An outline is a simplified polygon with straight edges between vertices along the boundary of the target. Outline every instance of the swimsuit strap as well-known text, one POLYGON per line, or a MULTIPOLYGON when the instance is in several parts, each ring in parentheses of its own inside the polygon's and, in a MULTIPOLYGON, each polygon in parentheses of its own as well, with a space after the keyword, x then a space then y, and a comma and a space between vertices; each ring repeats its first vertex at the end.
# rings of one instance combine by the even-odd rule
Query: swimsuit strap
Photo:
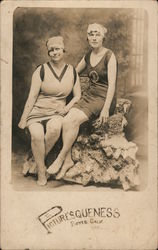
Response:
POLYGON ((41 81, 44 81, 44 76, 45 74, 44 65, 42 64, 38 65, 36 68, 36 70, 39 66, 40 68, 40 77, 41 81), (41 66, 42 67, 40 67, 40 66, 41 66))
POLYGON ((104 64, 106 65, 109 61, 112 55, 112 51, 109 49, 108 49, 105 54, 104 57, 104 64))
POLYGON ((41 81, 44 81, 44 77, 45 73, 44 69, 44 65, 42 63, 40 71, 40 75, 41 81))
POLYGON ((93 50, 89 50, 85 55, 85 57, 84 57, 87 65, 88 63, 89 65, 90 55, 92 51, 93 50))

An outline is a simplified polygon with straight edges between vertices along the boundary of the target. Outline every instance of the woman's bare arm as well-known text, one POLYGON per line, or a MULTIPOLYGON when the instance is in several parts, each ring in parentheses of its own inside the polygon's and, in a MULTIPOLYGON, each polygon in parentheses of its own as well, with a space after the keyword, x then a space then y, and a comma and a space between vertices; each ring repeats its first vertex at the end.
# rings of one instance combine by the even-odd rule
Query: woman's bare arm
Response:
POLYGON ((108 89, 106 98, 102 111, 101 111, 99 119, 101 122, 102 123, 106 122, 106 121, 109 116, 109 112, 111 104, 112 101, 114 96, 115 90, 116 80, 117 68, 117 64, 116 59, 114 54, 112 54, 108 64, 108 89))
POLYGON ((73 97, 71 101, 67 104, 65 108, 67 112, 69 111, 74 104, 78 102, 81 97, 81 89, 80 82, 78 74, 77 75, 76 82, 73 88, 73 97))
POLYGON ((26 121, 28 116, 32 109, 34 104, 35 103, 39 93, 41 85, 40 72, 40 66, 34 73, 32 77, 31 86, 28 98, 27 99, 24 109, 24 110, 19 123, 18 126, 23 129, 26 125, 26 121))
POLYGON ((85 58, 84 56, 78 64, 76 68, 77 73, 79 73, 86 67, 86 63, 85 58))

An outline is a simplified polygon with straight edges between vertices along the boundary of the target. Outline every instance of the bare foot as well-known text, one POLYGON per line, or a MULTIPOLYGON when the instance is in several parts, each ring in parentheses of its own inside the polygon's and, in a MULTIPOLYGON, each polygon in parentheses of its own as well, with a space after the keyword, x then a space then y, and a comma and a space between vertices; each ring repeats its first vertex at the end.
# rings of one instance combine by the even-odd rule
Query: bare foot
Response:
POLYGON ((37 183, 39 186, 43 186, 47 184, 46 170, 42 171, 38 171, 38 179, 37 183))
POLYGON ((40 186, 43 186, 47 184, 47 178, 45 177, 42 177, 38 178, 37 184, 40 186))
POLYGON ((48 173, 52 175, 56 174, 60 169, 64 161, 64 159, 60 157, 56 157, 58 158, 52 163, 54 164, 51 164, 49 168, 47 170, 48 173))
POLYGON ((56 177, 57 181, 58 180, 64 177, 65 174, 68 170, 69 169, 74 165, 74 162, 71 160, 67 161, 65 161, 61 170, 56 177))

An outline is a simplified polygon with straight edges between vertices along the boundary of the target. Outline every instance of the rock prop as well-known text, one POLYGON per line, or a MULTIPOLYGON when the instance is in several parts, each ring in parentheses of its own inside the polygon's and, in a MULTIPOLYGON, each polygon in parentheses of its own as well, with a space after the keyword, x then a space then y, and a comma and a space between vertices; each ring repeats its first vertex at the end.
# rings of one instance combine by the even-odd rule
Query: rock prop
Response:
POLYGON ((63 179, 69 181, 78 183, 83 185, 99 183, 102 184, 106 184, 109 186, 112 184, 116 186, 122 186, 124 190, 128 190, 140 184, 138 172, 139 167, 139 163, 136 158, 137 146, 132 142, 128 142, 125 137, 124 129, 127 124, 126 118, 124 117, 128 114, 131 104, 130 100, 124 99, 118 99, 115 114, 109 118, 107 123, 103 126, 98 126, 96 122, 93 122, 84 128, 79 136, 72 149, 72 158, 75 164, 66 173, 63 179))

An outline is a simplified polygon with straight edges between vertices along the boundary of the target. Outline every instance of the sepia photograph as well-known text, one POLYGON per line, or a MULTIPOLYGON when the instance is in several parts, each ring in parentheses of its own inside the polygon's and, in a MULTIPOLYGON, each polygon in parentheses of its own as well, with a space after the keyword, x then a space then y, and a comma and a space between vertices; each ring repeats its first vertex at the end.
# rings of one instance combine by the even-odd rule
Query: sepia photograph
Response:
POLYGON ((12 139, 12 175, 14 187, 20 190, 37 190, 40 185, 43 189, 62 190, 66 187, 70 190, 84 189, 94 190, 98 187, 116 188, 126 190, 137 190, 145 188, 147 184, 147 164, 148 158, 147 154, 148 134, 147 126, 148 116, 148 84, 147 79, 148 75, 147 58, 148 49, 147 45, 148 25, 148 15, 144 9, 135 9, 109 8, 105 9, 77 8, 66 9, 62 8, 18 8, 14 11, 13 20, 13 108, 12 139))
POLYGON ((4 1, 1 5, 2 14, 1 31, 1 177, 1 215, 0 248, 4 250, 34 249, 39 250, 122 250, 154 250, 158 248, 157 215, 157 65, 157 3, 153 1, 112 1, 30 1, 21 1, 4 1))

